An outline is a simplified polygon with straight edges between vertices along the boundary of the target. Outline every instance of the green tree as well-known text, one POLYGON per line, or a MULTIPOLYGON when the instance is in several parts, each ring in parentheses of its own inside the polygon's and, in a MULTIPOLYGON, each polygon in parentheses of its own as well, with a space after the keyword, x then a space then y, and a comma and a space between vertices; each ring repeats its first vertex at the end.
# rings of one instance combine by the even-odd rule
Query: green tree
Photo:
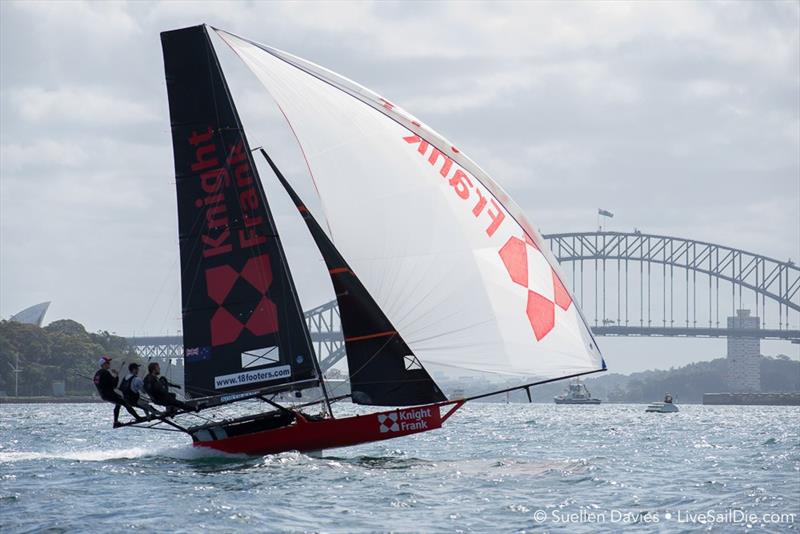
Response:
POLYGON ((90 333, 78 322, 71 320, 58 320, 43 328, 9 321, 0 321, 0 389, 9 394, 14 394, 14 370, 18 356, 21 370, 19 377, 19 394, 28 396, 51 395, 53 381, 62 381, 66 383, 68 395, 91 395, 95 390, 91 380, 97 368, 97 360, 102 356, 111 356, 118 366, 137 360, 135 352, 128 346, 124 338, 110 334, 106 331, 90 333))

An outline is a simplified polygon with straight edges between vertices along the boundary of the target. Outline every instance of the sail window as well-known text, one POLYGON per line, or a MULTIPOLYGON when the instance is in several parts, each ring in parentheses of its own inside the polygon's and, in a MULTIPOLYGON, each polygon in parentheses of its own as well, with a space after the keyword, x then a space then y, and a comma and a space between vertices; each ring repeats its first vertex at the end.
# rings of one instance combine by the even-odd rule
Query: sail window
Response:
POLYGON ((423 368, 416 356, 412 354, 413 355, 408 355, 404 356, 405 370, 411 370, 421 369, 423 368))
POLYGON ((280 353, 278 345, 272 347, 268 347, 256 349, 252 349, 241 353, 241 368, 248 368, 278 363, 280 360, 280 353))

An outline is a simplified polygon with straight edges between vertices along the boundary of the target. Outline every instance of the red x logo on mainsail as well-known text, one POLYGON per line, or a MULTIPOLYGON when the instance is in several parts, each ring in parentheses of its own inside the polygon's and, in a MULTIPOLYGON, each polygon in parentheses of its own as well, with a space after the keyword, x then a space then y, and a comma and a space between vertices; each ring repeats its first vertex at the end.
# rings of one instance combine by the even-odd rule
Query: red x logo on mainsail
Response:
POLYGON ((258 336, 278 331, 277 309, 275 305, 266 295, 272 281, 272 272, 268 254, 263 254, 249 259, 239 273, 230 264, 206 269, 206 281, 208 296, 219 306, 211 318, 211 346, 217 346, 230 343, 236 340, 244 329, 258 336), (240 278, 244 280, 263 296, 244 324, 225 308, 225 302, 235 284, 240 278))

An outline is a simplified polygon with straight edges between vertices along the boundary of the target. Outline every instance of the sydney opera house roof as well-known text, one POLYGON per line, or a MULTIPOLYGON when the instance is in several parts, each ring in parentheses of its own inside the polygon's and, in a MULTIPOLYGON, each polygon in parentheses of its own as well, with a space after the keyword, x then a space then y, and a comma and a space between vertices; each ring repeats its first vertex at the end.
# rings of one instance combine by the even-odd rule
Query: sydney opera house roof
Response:
POLYGON ((33 324, 41 327, 45 314, 47 311, 51 302, 48 301, 34 305, 23 310, 12 316, 9 320, 25 324, 33 324))

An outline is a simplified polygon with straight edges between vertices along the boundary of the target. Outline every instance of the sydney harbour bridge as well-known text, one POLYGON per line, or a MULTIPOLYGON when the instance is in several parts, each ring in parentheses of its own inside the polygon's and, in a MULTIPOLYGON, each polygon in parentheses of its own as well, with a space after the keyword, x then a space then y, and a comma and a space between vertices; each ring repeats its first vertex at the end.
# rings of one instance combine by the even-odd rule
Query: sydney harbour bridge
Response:
MULTIPOLYGON (((595 231, 543 235, 561 265, 562 272, 596 336, 742 337, 782 340, 800 344, 800 268, 790 260, 782 261, 755 253, 711 243, 676 237, 647 234, 637 231, 629 232, 595 231), (758 328, 736 328, 728 318, 745 308, 759 318, 758 328)), ((307 311, 305 315, 323 368, 328 369, 345 356, 336 302, 332 301, 307 311)), ((129 344, 144 358, 182 358, 182 341, 180 336, 128 338, 129 344)))

